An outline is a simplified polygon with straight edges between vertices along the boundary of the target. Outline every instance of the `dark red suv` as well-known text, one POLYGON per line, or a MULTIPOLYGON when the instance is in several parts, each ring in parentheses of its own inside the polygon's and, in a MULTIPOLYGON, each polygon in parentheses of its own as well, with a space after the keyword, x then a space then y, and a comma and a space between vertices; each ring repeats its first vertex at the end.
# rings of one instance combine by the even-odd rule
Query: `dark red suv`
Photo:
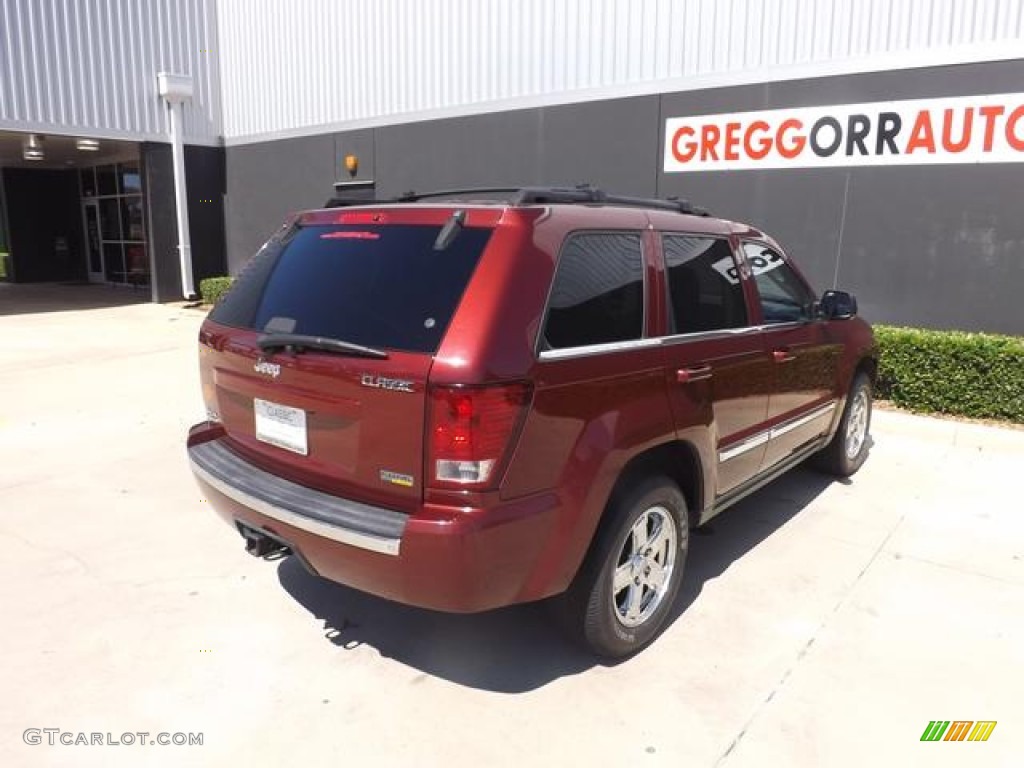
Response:
POLYGON ((612 656, 628 655, 648 643, 663 625, 681 583, 690 530, 812 454, 831 472, 849 476, 866 458, 876 356, 872 333, 849 294, 829 290, 819 299, 776 243, 757 229, 705 215, 682 201, 617 197, 586 187, 411 195, 396 202, 317 210, 294 216, 253 258, 201 328, 200 367, 208 419, 190 430, 187 448, 196 477, 215 510, 240 531, 254 555, 288 550, 320 576, 393 600, 443 611, 472 612, 555 596, 563 614, 593 651, 612 656))

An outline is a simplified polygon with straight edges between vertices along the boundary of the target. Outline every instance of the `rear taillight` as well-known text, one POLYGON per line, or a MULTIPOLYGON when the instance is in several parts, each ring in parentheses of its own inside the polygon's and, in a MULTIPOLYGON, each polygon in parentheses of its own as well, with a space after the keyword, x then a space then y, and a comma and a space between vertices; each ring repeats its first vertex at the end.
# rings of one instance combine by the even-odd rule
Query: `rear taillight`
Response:
POLYGON ((427 439, 428 470, 431 486, 482 489, 496 486, 529 401, 530 386, 522 383, 477 387, 433 387, 430 396, 430 416, 427 439))
POLYGON ((216 394, 216 386, 214 380, 214 370, 210 357, 212 353, 212 349, 204 344, 200 344, 200 377, 207 420, 219 423, 220 417, 216 394))

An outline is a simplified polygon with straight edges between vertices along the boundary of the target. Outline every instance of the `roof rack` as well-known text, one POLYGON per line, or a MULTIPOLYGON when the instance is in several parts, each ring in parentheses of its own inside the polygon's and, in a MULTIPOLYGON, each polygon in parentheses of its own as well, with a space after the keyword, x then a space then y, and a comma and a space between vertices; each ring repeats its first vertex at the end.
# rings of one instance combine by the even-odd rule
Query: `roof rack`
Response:
POLYGON ((468 195, 484 195, 507 194, 512 205, 549 204, 585 204, 614 205, 665 210, 692 215, 709 216, 708 210, 692 205, 689 201, 673 197, 663 198, 648 198, 613 195, 587 184, 574 187, 526 187, 516 188, 486 187, 442 190, 420 193, 409 191, 391 202, 413 202, 428 198, 447 197, 464 197, 468 195))
POLYGON ((468 195, 493 195, 504 194, 512 196, 520 192, 522 188, 516 187, 478 187, 476 188, 460 188, 440 190, 420 193, 411 190, 397 197, 394 201, 401 202, 412 202, 427 198, 450 197, 464 197, 468 195))

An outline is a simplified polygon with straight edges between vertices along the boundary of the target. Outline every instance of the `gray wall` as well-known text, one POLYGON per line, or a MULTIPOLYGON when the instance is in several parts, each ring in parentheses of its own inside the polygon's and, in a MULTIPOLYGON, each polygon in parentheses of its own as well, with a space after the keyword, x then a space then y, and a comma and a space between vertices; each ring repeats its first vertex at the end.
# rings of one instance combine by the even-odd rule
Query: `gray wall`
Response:
MULTIPOLYGON (((147 247, 150 264, 152 300, 157 301, 181 300, 181 291, 172 154, 170 144, 145 143, 139 146, 147 217, 146 226, 147 247)), ((189 224, 195 289, 203 278, 224 274, 227 268, 224 215, 225 189, 225 158, 223 149, 199 146, 185 146, 186 186, 189 204, 189 224)))
POLYGON ((226 151, 226 233, 229 268, 235 273, 290 212, 324 204, 335 180, 348 179, 340 160, 349 151, 360 156, 358 179, 374 179, 381 198, 407 191, 474 185, 573 184, 586 181, 627 194, 684 196, 727 218, 750 222, 772 233, 798 261, 819 289, 836 284, 857 293, 864 316, 875 322, 1024 334, 1024 214, 1024 166, 1011 164, 769 170, 671 174, 661 172, 664 119, 671 116, 777 108, 1020 91, 1024 77, 1024 60, 772 83, 512 111, 229 147, 226 151))
MULTIPOLYGON (((857 293, 862 314, 873 322, 1024 334, 1024 215, 1024 165, 1016 164, 956 165, 846 168, 658 174, 658 194, 693 198, 717 214, 759 225, 778 239, 818 287, 838 286, 857 293), (841 248, 838 240, 841 223, 843 234, 841 248)), ((786 82, 662 96, 664 117, 695 114, 1022 91, 1024 60, 786 82)))

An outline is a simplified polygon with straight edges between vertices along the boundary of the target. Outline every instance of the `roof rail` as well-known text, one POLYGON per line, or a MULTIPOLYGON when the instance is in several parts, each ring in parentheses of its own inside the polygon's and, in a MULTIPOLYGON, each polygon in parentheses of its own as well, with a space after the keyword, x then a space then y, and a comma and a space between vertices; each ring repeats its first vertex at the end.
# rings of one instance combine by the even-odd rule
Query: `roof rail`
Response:
POLYGON ((521 189, 515 203, 521 204, 566 203, 583 203, 615 205, 666 210, 692 215, 709 216, 708 212, 704 209, 693 205, 688 201, 673 197, 665 198, 647 198, 609 194, 599 188, 586 184, 570 188, 529 187, 521 189))
POLYGON ((428 198, 447 197, 464 197, 468 195, 487 195, 506 194, 512 205, 550 204, 594 204, 615 205, 664 210, 699 216, 709 216, 705 209, 693 205, 688 201, 673 197, 662 199, 614 195, 587 184, 574 187, 525 187, 515 188, 491 187, 452 189, 421 193, 410 191, 398 197, 395 202, 412 202, 428 198))
POLYGON ((480 187, 476 188, 462 188, 439 190, 420 193, 411 190, 395 198, 394 202, 412 202, 427 198, 464 196, 473 194, 492 195, 504 193, 514 195, 522 190, 518 187, 480 187))

